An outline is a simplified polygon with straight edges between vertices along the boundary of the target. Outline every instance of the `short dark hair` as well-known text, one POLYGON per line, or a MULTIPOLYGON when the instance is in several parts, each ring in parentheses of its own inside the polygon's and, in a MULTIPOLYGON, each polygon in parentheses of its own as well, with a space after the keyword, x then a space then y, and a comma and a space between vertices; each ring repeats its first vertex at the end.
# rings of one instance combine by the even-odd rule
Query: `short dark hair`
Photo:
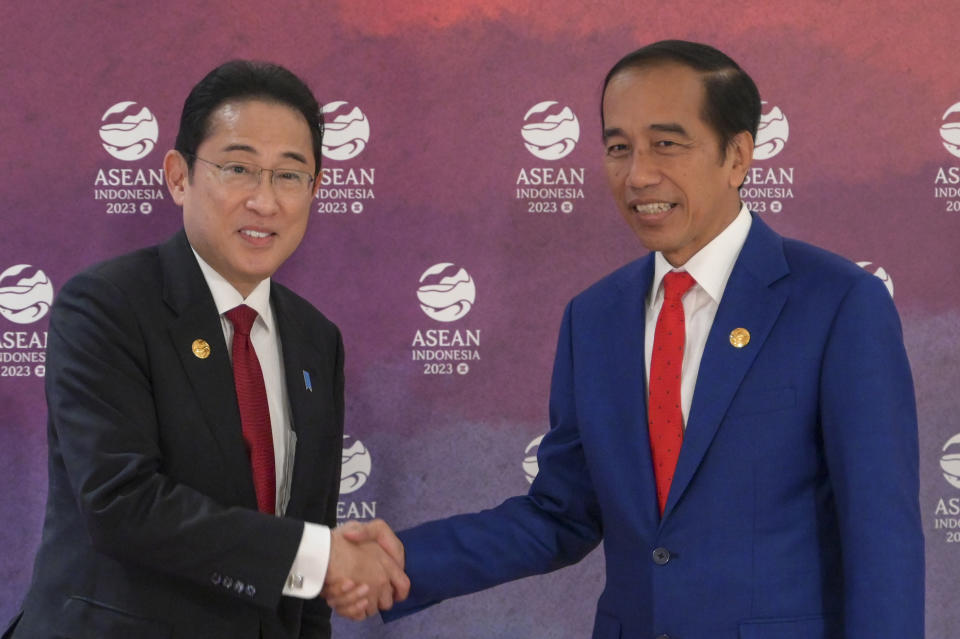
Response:
POLYGON ((711 46, 699 43, 679 40, 664 40, 643 47, 621 58, 611 69, 604 80, 601 98, 601 122, 603 122, 603 96, 611 79, 626 69, 641 68, 672 62, 682 64, 702 73, 705 94, 701 117, 719 136, 721 156, 725 157, 727 147, 734 136, 742 131, 748 131, 755 141, 761 115, 761 102, 759 92, 753 80, 727 55, 711 46))
POLYGON ((323 119, 317 100, 307 85, 295 74, 283 67, 272 63, 243 60, 233 60, 216 67, 194 86, 184 102, 175 149, 185 157, 189 170, 192 171, 198 146, 210 135, 210 114, 226 102, 260 99, 286 105, 302 114, 308 125, 311 134, 316 175, 321 169, 321 149, 323 130, 323 119))

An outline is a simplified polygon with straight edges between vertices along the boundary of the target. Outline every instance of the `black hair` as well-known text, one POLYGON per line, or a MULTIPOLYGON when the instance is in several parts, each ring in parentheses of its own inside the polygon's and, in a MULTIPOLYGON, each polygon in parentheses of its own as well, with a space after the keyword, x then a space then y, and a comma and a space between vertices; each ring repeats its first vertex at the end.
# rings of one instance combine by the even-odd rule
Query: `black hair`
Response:
POLYGON ((601 96, 601 122, 603 122, 603 96, 611 79, 625 69, 640 68, 671 62, 682 64, 702 73, 705 95, 700 116, 719 136, 721 157, 725 157, 727 148, 733 137, 742 131, 748 131, 755 141, 761 114, 761 102, 759 92, 753 80, 727 55, 711 46, 699 43, 679 40, 664 40, 643 47, 621 58, 606 75, 601 96))
POLYGON ((323 120, 318 102, 309 88, 300 78, 286 68, 271 63, 243 60, 232 60, 215 68, 194 86, 184 102, 175 147, 186 159, 189 170, 192 171, 198 146, 210 135, 210 115, 225 102, 260 99, 286 105, 303 115, 310 131, 317 176, 321 167, 321 149, 323 130, 323 120))

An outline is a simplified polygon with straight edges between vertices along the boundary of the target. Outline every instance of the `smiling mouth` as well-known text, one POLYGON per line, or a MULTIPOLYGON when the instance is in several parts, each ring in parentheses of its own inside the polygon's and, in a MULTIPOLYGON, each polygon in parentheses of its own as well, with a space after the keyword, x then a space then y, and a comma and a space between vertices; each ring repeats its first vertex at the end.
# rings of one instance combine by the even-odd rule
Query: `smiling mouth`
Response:
POLYGON ((259 239, 263 239, 271 236, 274 233, 268 232, 258 231, 250 229, 242 229, 240 233, 249 237, 259 239))
POLYGON ((675 204, 666 202, 655 202, 657 203, 638 204, 631 207, 634 212, 643 215, 654 215, 666 212, 675 206, 675 204))

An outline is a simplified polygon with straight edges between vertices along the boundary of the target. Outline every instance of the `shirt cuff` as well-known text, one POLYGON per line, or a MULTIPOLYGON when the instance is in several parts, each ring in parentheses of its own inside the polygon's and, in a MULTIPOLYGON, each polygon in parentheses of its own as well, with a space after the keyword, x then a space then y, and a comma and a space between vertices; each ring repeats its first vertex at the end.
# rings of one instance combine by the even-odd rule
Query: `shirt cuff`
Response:
POLYGON ((283 595, 304 599, 311 599, 318 596, 323 586, 330 556, 330 529, 325 526, 304 521, 304 528, 300 543, 284 587, 282 591, 283 595))

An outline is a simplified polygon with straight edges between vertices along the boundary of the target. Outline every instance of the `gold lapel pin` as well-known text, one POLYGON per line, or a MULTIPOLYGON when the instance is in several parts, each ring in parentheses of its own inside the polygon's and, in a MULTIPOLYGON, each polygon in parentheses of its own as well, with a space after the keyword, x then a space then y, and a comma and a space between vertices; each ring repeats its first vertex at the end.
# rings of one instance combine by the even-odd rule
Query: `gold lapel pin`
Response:
POLYGON ((750 342, 750 334, 748 330, 744 328, 736 328, 729 334, 729 340, 732 346, 739 349, 744 347, 750 342))
POLYGON ((195 356, 200 359, 204 359, 208 358, 211 352, 210 344, 202 339, 195 339, 192 344, 192 351, 195 356))

